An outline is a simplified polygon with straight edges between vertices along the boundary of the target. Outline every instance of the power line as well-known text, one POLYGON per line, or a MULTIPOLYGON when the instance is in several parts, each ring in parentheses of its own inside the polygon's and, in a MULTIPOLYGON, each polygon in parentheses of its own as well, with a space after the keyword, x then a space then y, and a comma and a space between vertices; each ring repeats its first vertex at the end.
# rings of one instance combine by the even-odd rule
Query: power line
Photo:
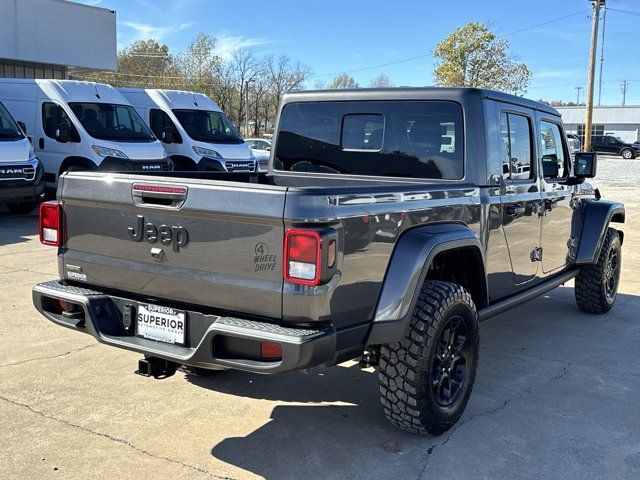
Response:
POLYGON ((614 12, 623 13, 636 16, 640 16, 640 11, 635 11, 619 9, 608 7, 607 6, 607 10, 614 11, 614 12))
POLYGON ((501 38, 519 33, 530 30, 556 22, 562 20, 581 14, 591 11, 586 9, 576 12, 560 17, 538 24, 527 27, 511 32, 502 35, 498 35, 497 38, 501 38))
MULTIPOLYGON (((412 61, 423 58, 430 57, 432 54, 424 54, 389 62, 353 69, 350 69, 320 74, 313 75, 309 78, 314 78, 337 75, 344 73, 351 73, 388 66, 412 61)), ((546 21, 539 24, 529 26, 521 29, 496 36, 496 38, 502 38, 537 28, 569 18, 581 14, 583 14, 589 11, 585 9, 546 21)))

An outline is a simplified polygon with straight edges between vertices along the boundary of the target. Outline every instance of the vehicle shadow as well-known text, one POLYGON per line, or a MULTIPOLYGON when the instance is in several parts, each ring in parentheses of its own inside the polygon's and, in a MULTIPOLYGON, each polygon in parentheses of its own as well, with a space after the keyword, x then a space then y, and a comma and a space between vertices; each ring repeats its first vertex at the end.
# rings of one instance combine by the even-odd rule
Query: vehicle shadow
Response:
MULTIPOLYGON (((539 388, 544 394, 549 384, 564 375, 568 366, 587 369, 594 365, 640 370, 640 365, 629 365, 624 359, 635 351, 635 342, 630 340, 620 345, 620 338, 637 338, 640 333, 634 313, 640 305, 640 297, 621 294, 612 315, 606 317, 581 313, 575 305, 573 288, 559 288, 542 297, 482 324, 480 363, 473 394, 462 419, 452 432, 464 426, 465 431, 448 440, 451 432, 439 437, 418 437, 397 429, 386 421, 378 398, 377 373, 372 369, 362 370, 352 362, 328 369, 315 369, 308 375, 297 372, 268 376, 229 371, 207 376, 187 374, 188 381, 200 387, 236 396, 286 403, 274 406, 268 422, 245 437, 227 438, 211 448, 212 457, 268 479, 414 478, 421 474, 433 450, 447 441, 452 449, 456 439, 464 444, 486 444, 491 442, 482 428, 468 428, 474 419, 485 416, 497 422, 497 428, 510 435, 523 435, 521 425, 502 420, 494 414, 508 405, 527 416, 527 406, 521 400, 539 388), (594 328, 600 330, 599 336, 593 337, 594 328), (600 327, 605 320, 607 324, 606 332, 600 327), (609 348, 617 342, 617 349, 609 348)), ((549 404, 549 419, 539 417, 540 428, 554 430, 553 405, 549 404)), ((576 398, 586 393, 576 391, 576 398)), ((588 411, 579 413, 589 416, 588 411)))
POLYGON ((38 219, 37 210, 30 214, 26 215, 13 215, 7 210, 4 204, 0 203, 0 245, 7 245, 26 242, 31 240, 29 237, 37 235, 38 219))

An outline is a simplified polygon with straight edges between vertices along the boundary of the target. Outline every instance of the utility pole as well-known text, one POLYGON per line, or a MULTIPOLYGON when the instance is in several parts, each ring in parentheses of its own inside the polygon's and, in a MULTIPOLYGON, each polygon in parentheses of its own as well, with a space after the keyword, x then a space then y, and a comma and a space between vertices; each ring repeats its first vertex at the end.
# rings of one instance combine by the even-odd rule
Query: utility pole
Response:
POLYGON ((248 138, 252 135, 249 134, 249 84, 254 81, 253 77, 245 81, 245 134, 245 138, 248 138))
POLYGON ((628 82, 629 81, 625 80, 621 83, 621 91, 622 95, 621 100, 621 105, 624 106, 625 106, 626 102, 626 97, 628 82))
POLYGON ((606 6, 603 13, 602 26, 602 33, 600 51, 601 53, 599 61, 599 74, 598 97, 598 106, 602 105, 601 104, 602 82, 603 67, 604 57, 605 35, 606 23, 606 14, 607 10, 606 6))
POLYGON ((587 88, 585 131, 583 151, 590 151, 591 147, 592 128, 593 108, 594 85, 595 69, 595 63, 597 51, 597 42, 600 7, 605 4, 605 0, 590 0, 594 7, 593 11, 590 56, 589 61, 587 88))
POLYGON ((580 97, 581 91, 583 88, 582 86, 578 86, 574 88, 577 90, 577 98, 576 105, 579 105, 580 103, 580 97))

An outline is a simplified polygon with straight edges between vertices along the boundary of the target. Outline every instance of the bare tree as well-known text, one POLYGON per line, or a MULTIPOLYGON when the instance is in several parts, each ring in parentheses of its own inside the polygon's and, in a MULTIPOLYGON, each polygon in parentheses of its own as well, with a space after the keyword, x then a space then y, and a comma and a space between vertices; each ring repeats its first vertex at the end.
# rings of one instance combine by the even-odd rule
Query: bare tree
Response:
MULTIPOLYGON (((238 93, 238 101, 236 107, 236 112, 235 119, 239 127, 245 122, 245 112, 248 111, 248 107, 245 103, 246 94, 245 89, 249 88, 249 83, 255 81, 262 71, 263 66, 256 56, 253 50, 248 48, 240 48, 232 53, 231 62, 232 67, 235 73, 236 86, 238 93)), ((244 133, 248 136, 248 131, 244 133)))
POLYGON ((276 58, 269 56, 266 60, 266 69, 270 84, 270 89, 273 97, 272 101, 277 109, 279 105, 283 94, 292 91, 302 89, 311 72, 309 68, 299 63, 292 65, 289 57, 285 56, 280 56, 276 58))

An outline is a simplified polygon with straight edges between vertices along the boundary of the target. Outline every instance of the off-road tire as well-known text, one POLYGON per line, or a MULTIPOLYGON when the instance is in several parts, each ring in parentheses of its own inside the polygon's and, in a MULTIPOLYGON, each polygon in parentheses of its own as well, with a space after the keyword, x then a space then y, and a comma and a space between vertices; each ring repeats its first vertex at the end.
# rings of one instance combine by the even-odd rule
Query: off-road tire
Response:
POLYGON ((463 413, 471 393, 477 370, 479 342, 477 310, 470 294, 462 287, 456 284, 442 281, 426 281, 423 285, 405 338, 399 342, 382 345, 380 350, 379 377, 380 397, 385 414, 392 424, 407 431, 422 435, 439 435, 453 426, 463 413), (436 354, 446 328, 458 317, 462 318, 468 332, 468 337, 465 341, 469 359, 466 363, 466 370, 456 402, 447 407, 439 406, 432 384, 432 373, 437 364, 436 354))
POLYGON ((621 151, 621 156, 625 159, 635 159, 635 153, 632 149, 626 148, 621 151))
POLYGON ((31 200, 30 201, 14 202, 10 202, 6 204, 7 209, 14 215, 26 215, 32 213, 36 208, 38 204, 37 201, 31 200))
POLYGON ((619 281, 622 257, 620 237, 616 229, 608 228, 606 236, 596 264, 581 266, 575 281, 575 297, 578 307, 583 311, 589 313, 606 313, 612 308, 616 300, 619 281), (617 254, 617 262, 615 266, 613 289, 606 283, 610 281, 611 268, 610 263, 612 253, 617 254))

